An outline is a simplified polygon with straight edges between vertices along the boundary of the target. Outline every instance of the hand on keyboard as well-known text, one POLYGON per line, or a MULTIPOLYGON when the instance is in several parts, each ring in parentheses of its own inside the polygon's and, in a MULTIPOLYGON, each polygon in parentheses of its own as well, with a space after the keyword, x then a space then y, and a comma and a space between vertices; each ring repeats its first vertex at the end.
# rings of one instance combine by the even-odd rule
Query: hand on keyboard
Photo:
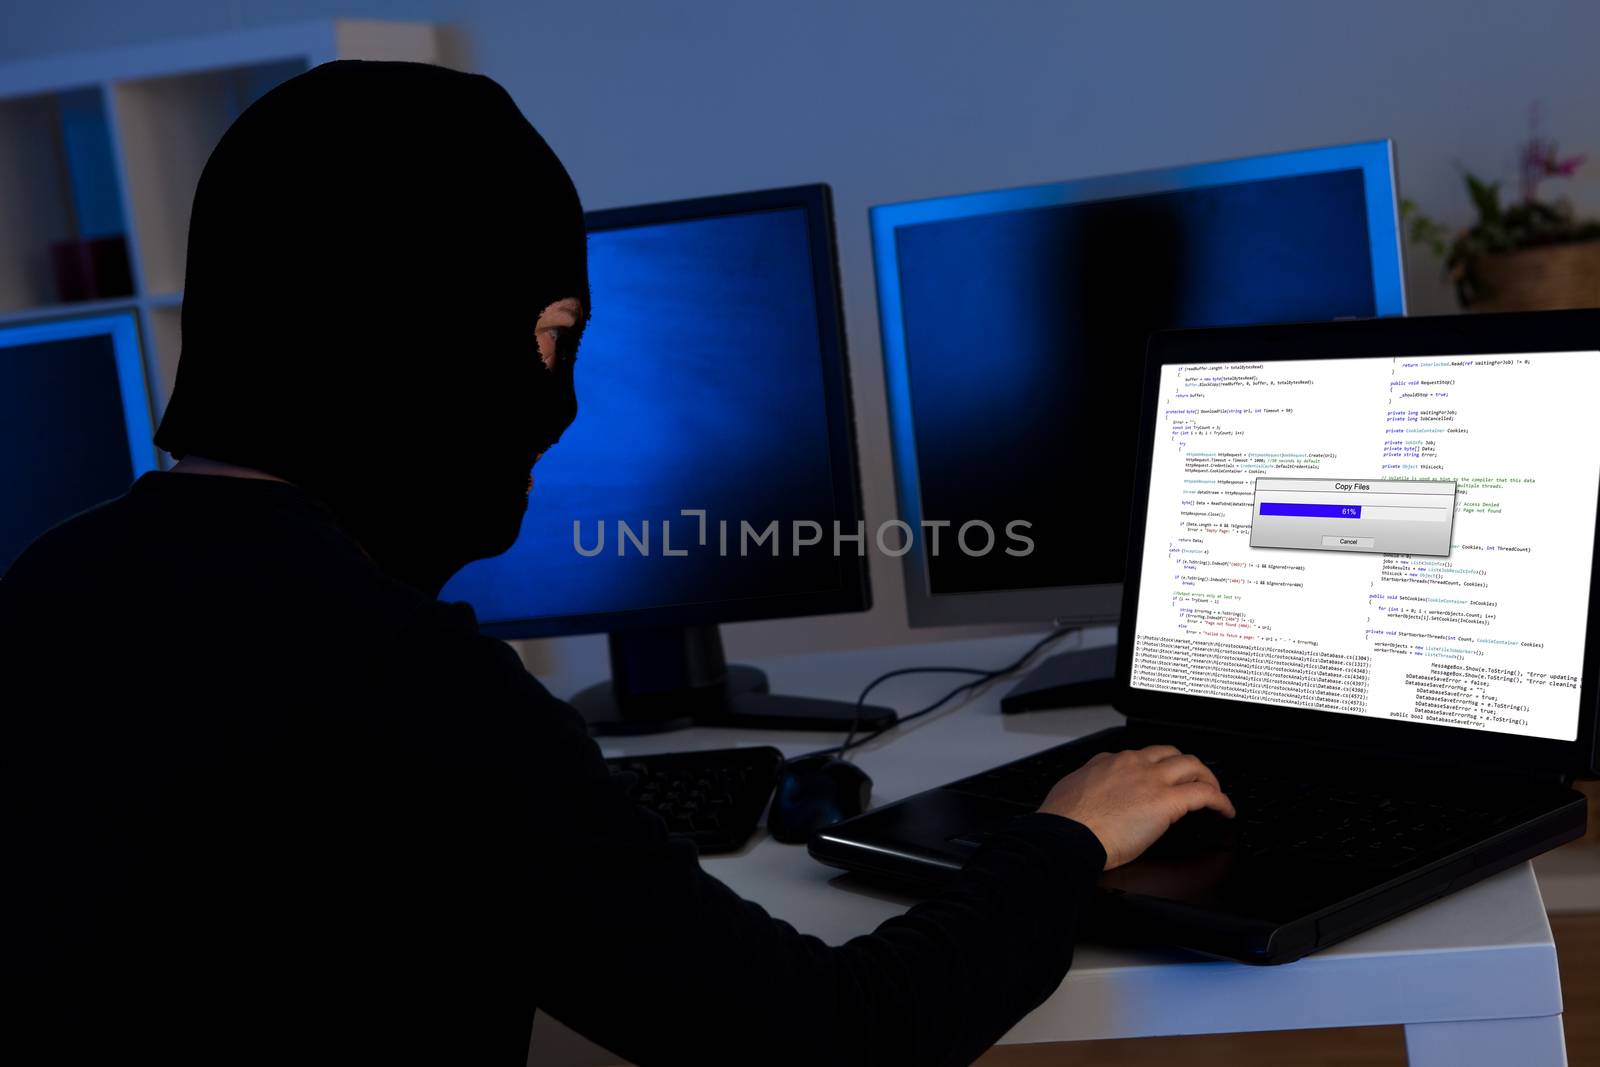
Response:
POLYGON ((1107 852, 1107 871, 1135 859, 1155 842, 1172 824, 1190 812, 1208 808, 1230 818, 1235 814, 1231 800, 1222 792, 1214 774, 1199 760, 1165 744, 1140 749, 1094 755, 1085 765, 1058 781, 1038 810, 1079 821, 1093 832, 1107 852))

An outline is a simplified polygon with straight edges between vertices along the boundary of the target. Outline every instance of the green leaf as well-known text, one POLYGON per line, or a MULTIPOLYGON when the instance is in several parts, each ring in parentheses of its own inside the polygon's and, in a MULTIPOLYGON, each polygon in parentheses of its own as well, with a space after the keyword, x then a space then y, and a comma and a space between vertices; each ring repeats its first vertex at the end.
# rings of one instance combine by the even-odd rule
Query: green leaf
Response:
POLYGON ((1480 225, 1489 226, 1499 223, 1501 216, 1499 197, 1500 182, 1485 183, 1469 172, 1464 175, 1472 202, 1479 214, 1480 225))
POLYGON ((1449 232, 1443 225, 1422 213, 1417 204, 1408 198, 1402 198, 1399 205, 1401 222, 1409 241, 1425 248, 1437 257, 1443 259, 1448 252, 1449 232))

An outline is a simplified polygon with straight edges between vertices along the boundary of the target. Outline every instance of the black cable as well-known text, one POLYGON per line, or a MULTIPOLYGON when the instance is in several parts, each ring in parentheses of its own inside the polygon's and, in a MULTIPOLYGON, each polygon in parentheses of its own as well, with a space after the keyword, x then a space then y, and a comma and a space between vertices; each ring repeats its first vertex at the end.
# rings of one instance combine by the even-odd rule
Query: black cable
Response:
MULTIPOLYGON (((989 669, 957 667, 929 666, 896 669, 879 676, 866 686, 858 697, 852 722, 844 741, 836 750, 841 753, 856 746, 855 738, 858 732, 866 698, 874 688, 894 678, 913 674, 953 673, 979 676, 974 681, 950 692, 954 694, 991 676, 989 669)), ((898 718, 891 724, 863 737, 861 743, 882 732, 925 712, 924 710, 898 718)))
POLYGON ((1069 633, 1082 631, 1078 626, 1060 626, 1045 635, 1014 661, 999 668, 978 668, 935 666, 901 668, 884 673, 867 684, 859 694, 851 724, 842 744, 815 754, 843 754, 872 740, 891 730, 933 712, 961 694, 994 679, 1018 670, 1043 648, 1069 633), (866 700, 872 691, 885 682, 900 676, 927 673, 954 673, 974 675, 972 680, 950 690, 932 704, 900 717, 894 722, 857 739, 866 700))

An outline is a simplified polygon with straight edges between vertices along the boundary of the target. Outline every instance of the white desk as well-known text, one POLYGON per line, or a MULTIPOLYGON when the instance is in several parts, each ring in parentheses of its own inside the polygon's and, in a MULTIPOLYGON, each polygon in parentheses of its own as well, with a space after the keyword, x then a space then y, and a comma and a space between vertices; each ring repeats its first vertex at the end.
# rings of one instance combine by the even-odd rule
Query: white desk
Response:
MULTIPOLYGON (((1551 932, 1531 867, 1524 864, 1298 962, 1280 967, 1253 967, 1177 953, 1135 952, 1084 943, 1059 991, 1005 1035, 1001 1043, 1031 1043, 1205 1033, 1404 1024, 1410 1061, 1416 1067, 1548 1067, 1565 1064, 1561 993, 1551 932)), ((874 779, 873 804, 885 803, 1119 722, 1121 717, 1107 707, 1001 716, 997 705, 1009 678, 971 699, 891 733, 858 751, 857 761, 874 779)), ((781 845, 760 832, 740 854, 704 859, 704 867, 732 888, 805 931, 836 945, 903 911, 914 900, 871 887, 811 860, 803 847, 781 845)), ((853 699, 868 680, 894 667, 930 664, 997 666, 1010 661, 1035 638, 1015 637, 762 660, 775 692, 853 699)), ((695 729, 662 735, 600 741, 607 756, 770 743, 791 755, 838 743, 834 735, 695 729)), ((873 693, 871 701, 909 712, 961 681, 954 675, 897 678, 873 693)), ((542 1064, 609 1062, 564 1040, 545 1020, 535 1028, 533 1060, 542 1064)), ((555 694, 566 697, 596 677, 544 677, 555 694)))

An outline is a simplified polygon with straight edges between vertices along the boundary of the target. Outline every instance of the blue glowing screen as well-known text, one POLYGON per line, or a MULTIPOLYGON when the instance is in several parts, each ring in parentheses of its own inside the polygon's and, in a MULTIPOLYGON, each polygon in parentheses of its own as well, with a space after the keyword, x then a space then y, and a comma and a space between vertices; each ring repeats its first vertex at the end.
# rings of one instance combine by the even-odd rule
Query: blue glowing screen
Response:
POLYGON ((1330 171, 921 222, 893 229, 922 521, 985 521, 997 530, 1022 519, 1036 546, 1030 555, 942 553, 928 561, 929 592, 940 594, 1119 582, 1125 568, 1144 351, 1149 334, 1159 329, 1327 319, 1377 314, 1367 192, 1360 168, 1330 171))
POLYGON ((580 414, 558 444, 540 460, 519 540, 505 555, 471 564, 446 586, 442 599, 469 601, 483 622, 594 615, 687 604, 710 604, 839 588, 842 572, 833 554, 834 484, 808 221, 799 207, 592 231, 588 248, 593 310, 574 365, 580 414), (794 547, 814 535, 809 526, 794 538, 794 522, 817 522, 827 532, 819 545, 794 547), (706 512, 704 546, 698 517, 680 514, 693 508, 706 512), (775 521, 780 525, 773 538, 754 542, 775 521), (728 552, 720 547, 725 521, 728 552))
POLYGON ((132 314, 112 314, 16 325, 0 331, 0 543, 0 573, 37 537, 67 518, 125 492, 137 476, 156 467, 148 397, 132 314))

